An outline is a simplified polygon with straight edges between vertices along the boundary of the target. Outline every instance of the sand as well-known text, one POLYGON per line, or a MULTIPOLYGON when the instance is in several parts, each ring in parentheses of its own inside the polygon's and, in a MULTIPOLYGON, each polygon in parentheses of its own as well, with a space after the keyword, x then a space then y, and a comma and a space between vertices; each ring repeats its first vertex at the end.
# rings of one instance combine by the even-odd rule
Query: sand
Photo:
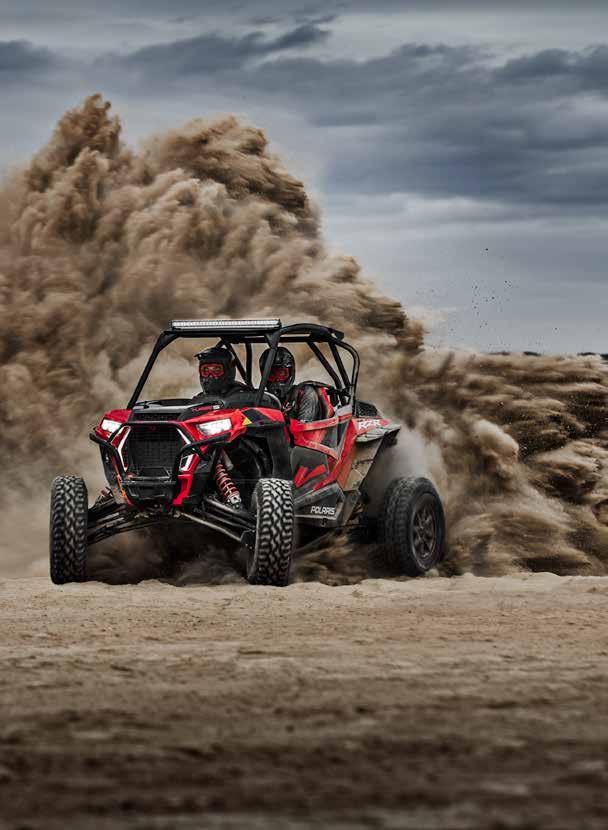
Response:
POLYGON ((406 828, 605 828, 608 815, 608 578, 531 574, 498 578, 474 577, 374 580, 340 588, 304 582, 285 589, 253 588, 243 584, 177 587, 153 581, 119 587, 96 583, 55 587, 44 577, 0 580, 1 645, 0 708, 0 828, 33 828, 367 827, 406 828))

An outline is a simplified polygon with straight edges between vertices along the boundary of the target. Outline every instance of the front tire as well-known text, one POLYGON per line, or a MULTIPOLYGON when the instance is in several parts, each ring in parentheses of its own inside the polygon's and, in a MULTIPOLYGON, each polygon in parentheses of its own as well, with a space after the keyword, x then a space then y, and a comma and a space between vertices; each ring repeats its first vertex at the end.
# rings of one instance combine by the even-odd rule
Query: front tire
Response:
POLYGON ((288 584, 294 537, 294 507, 291 481, 269 478, 260 480, 256 486, 252 500, 252 509, 256 515, 256 534, 254 548, 249 554, 247 566, 247 578, 250 584, 284 587, 288 584))
POLYGON ((86 485, 83 479, 75 476, 60 476, 53 480, 51 490, 50 525, 50 574, 52 582, 56 584, 64 584, 70 582, 84 582, 87 578, 87 528, 88 498, 86 485))
POLYGON ((445 528, 445 518, 441 500, 433 484, 427 478, 397 478, 391 482, 385 493, 379 517, 379 538, 387 563, 403 574, 414 577, 425 573, 437 565, 443 557, 446 533, 445 528))

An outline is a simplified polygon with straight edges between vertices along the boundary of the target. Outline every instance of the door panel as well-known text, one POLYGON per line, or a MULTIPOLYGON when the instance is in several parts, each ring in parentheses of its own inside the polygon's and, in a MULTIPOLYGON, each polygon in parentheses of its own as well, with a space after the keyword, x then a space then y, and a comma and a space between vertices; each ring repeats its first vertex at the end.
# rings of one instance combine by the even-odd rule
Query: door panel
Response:
POLYGON ((290 420, 289 427, 294 443, 292 450, 292 466, 295 488, 300 491, 322 487, 326 479, 330 479, 332 472, 340 460, 345 444, 349 425, 352 421, 352 407, 347 406, 339 409, 329 418, 314 422, 301 422, 294 419, 290 420))

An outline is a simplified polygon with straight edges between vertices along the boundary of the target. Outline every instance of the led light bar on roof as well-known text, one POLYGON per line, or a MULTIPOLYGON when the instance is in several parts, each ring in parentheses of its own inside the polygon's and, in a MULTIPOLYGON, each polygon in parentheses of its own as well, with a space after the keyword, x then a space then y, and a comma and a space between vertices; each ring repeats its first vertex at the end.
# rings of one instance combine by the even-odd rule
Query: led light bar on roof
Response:
POLYGON ((171 326, 173 330, 183 330, 210 329, 218 331, 225 330, 254 330, 258 329, 271 330, 275 330, 281 328, 281 323, 280 319, 251 319, 235 320, 217 319, 215 320, 173 320, 171 326))

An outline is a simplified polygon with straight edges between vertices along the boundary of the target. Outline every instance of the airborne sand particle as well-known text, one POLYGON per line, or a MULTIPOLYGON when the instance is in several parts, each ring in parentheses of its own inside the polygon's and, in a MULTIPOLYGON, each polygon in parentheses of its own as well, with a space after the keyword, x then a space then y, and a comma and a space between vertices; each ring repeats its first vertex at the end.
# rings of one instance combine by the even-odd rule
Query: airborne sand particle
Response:
MULTIPOLYGON (((502 573, 519 569, 539 569, 565 573, 608 573, 608 371, 599 358, 468 354, 424 349, 422 325, 408 318, 398 302, 383 297, 362 276, 354 258, 330 256, 320 235, 318 216, 304 189, 267 150, 265 134, 230 117, 214 122, 200 120, 150 140, 138 154, 120 143, 120 125, 100 96, 93 96, 62 118, 49 144, 0 190, 0 451, 2 459, 1 573, 22 574, 39 569, 46 545, 45 506, 50 478, 60 472, 86 473, 92 491, 101 483, 96 451, 86 440, 87 429, 109 407, 122 405, 158 330, 173 316, 280 315, 284 320, 317 319, 346 330, 363 354, 362 396, 371 396, 409 427, 401 446, 409 461, 433 476, 446 502, 449 530, 448 572, 502 573), (41 544, 23 542, 30 500, 36 511, 28 530, 41 544)), ((172 377, 188 377, 192 369, 186 361, 172 367, 172 377)), ((324 568, 331 570, 332 553, 324 552, 324 568)), ((344 546, 337 545, 336 563, 344 561, 344 546)))

